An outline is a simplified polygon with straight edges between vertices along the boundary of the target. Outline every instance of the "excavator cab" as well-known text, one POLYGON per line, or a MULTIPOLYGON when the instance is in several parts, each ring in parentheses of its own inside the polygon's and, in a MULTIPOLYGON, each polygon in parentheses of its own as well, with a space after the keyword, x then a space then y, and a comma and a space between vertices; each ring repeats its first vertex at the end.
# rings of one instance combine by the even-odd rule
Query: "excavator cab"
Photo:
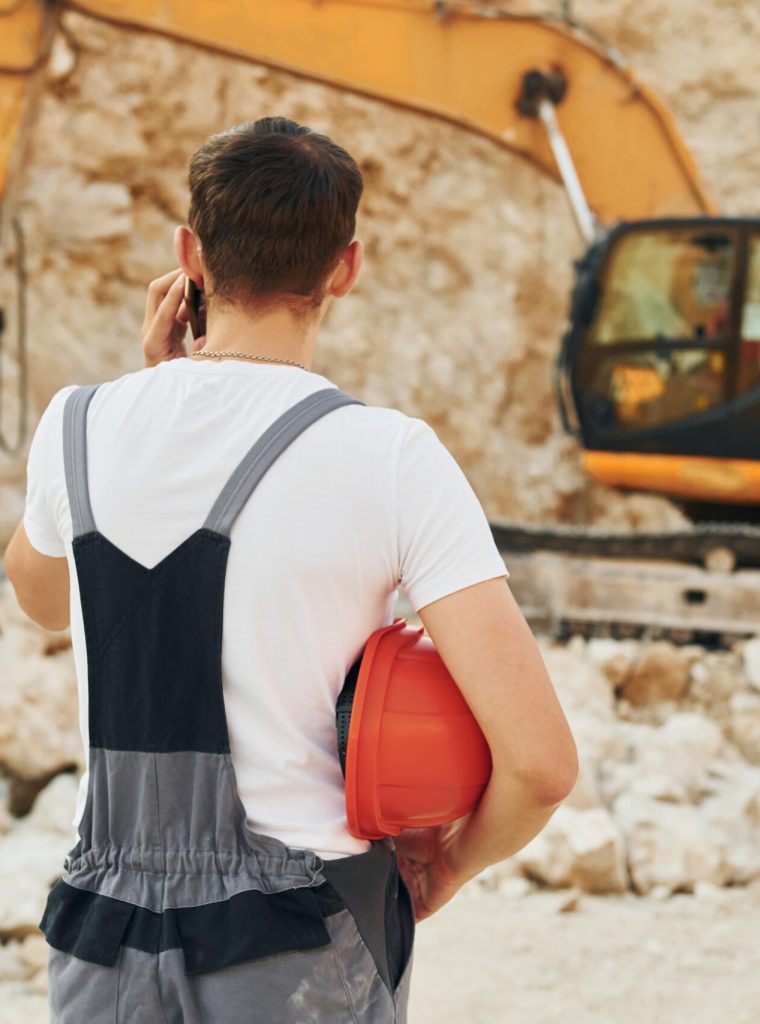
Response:
POLYGON ((612 486, 652 490, 696 501, 738 504, 760 502, 760 220, 709 217, 620 223, 595 241, 578 265, 569 321, 558 364, 558 392, 565 425, 583 444, 586 468, 593 477, 612 486))

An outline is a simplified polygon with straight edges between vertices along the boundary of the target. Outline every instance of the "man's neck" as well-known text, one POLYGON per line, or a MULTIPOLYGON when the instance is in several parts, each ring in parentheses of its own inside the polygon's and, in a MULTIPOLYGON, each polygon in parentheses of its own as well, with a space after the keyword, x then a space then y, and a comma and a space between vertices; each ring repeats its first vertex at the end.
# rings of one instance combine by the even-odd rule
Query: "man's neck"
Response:
POLYGON ((204 352, 223 351, 232 351, 259 356, 293 361, 310 370, 320 318, 315 318, 307 324, 298 321, 287 308, 281 306, 254 318, 238 307, 228 306, 222 309, 210 311, 207 332, 202 347, 204 352))

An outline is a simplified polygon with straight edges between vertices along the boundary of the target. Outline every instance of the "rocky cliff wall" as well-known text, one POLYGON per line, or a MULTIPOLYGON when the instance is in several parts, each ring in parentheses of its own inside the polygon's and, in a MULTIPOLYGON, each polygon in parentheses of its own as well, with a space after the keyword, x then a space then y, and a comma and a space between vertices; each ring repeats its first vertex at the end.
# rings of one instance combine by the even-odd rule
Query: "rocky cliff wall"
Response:
MULTIPOLYGON (((205 136, 230 124, 269 113, 285 114, 331 134, 356 156, 367 182, 358 228, 367 245, 366 267, 352 297, 333 306, 321 339, 315 368, 371 403, 393 405, 429 421, 457 457, 491 516, 535 522, 556 520, 663 526, 679 520, 674 509, 662 499, 618 496, 583 479, 574 444, 561 434, 552 394, 551 372, 571 283, 571 261, 581 250, 562 190, 511 153, 447 124, 275 71, 152 35, 121 30, 76 14, 67 14, 57 36, 19 185, 20 212, 27 252, 31 426, 57 387, 107 379, 142 367, 138 336, 147 281, 172 266, 171 227, 186 216, 186 160, 205 136)), ((753 213, 760 207, 760 157, 756 137, 760 12, 753 2, 709 0, 703 4, 582 0, 572 10, 606 35, 670 107, 714 194, 728 212, 753 213)), ((22 511, 24 456, 4 459, 0 473, 0 532, 6 539, 22 511)), ((16 382, 13 364, 6 355, 3 424, 12 435, 16 382)), ((13 275, 5 272, 1 289, 12 301, 13 275)))

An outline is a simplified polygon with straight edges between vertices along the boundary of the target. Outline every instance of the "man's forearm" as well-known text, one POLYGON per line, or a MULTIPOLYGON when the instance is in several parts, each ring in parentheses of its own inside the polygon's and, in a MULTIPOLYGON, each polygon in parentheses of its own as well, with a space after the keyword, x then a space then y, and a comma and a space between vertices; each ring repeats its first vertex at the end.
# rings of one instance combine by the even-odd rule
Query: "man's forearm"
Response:
POLYGON ((493 776, 477 808, 467 817, 451 840, 446 853, 446 862, 463 881, 469 880, 489 866, 510 857, 521 849, 541 831, 564 798, 558 791, 553 800, 548 793, 537 794, 535 787, 513 775, 504 773, 493 776))
POLYGON ((49 557, 33 548, 27 536, 22 518, 3 555, 3 565, 5 573, 13 588, 18 604, 28 617, 46 629, 57 631, 66 629, 69 625, 70 603, 70 584, 67 557, 49 557))

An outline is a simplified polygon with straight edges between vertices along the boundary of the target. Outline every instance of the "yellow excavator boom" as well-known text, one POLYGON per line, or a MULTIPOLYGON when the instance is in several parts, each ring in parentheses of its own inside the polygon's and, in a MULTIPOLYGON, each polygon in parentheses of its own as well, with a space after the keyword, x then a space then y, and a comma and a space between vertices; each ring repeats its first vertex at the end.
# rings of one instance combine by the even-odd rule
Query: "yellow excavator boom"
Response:
POLYGON ((52 20, 50 9, 35 0, 9 0, 0 6, 0 204, 5 199, 12 167, 21 160, 19 153, 22 127, 29 112, 37 71, 44 63, 49 42, 52 20))
POLYGON ((485 8, 475 10, 462 3, 427 0, 57 0, 0 0, 0 202, 5 196, 13 154, 18 150, 30 80, 44 59, 51 36, 50 19, 66 8, 136 29, 158 33, 245 58, 453 122, 525 157, 545 173, 558 178, 558 170, 542 124, 517 109, 526 73, 560 71, 568 87, 556 110, 558 123, 568 142, 582 188, 595 217, 603 224, 623 219, 715 213, 692 159, 667 110, 650 90, 640 84, 614 54, 566 23, 485 8))

